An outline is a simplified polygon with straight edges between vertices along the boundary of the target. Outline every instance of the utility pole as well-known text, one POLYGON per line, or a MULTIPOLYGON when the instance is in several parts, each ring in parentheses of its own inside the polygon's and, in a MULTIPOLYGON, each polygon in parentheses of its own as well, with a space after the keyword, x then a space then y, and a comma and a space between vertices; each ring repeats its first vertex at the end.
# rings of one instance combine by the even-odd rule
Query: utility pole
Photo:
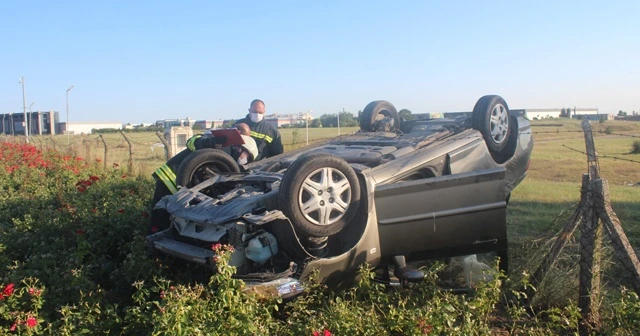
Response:
POLYGON ((308 147, 308 126, 309 112, 307 111, 305 119, 306 121, 306 144, 308 147))
MULTIPOLYGON (((340 137, 340 120, 339 115, 340 117, 340 112, 338 112, 337 122, 338 126, 338 134, 340 137)), ((344 107, 342 112, 344 113, 344 107)))
POLYGON ((66 92, 66 123, 65 132, 67 133, 68 145, 70 144, 70 140, 69 136, 70 136, 69 130, 70 126, 69 121, 69 93, 74 87, 74 85, 70 85, 72 86, 68 88, 66 92))
POLYGON ((25 78, 21 77, 19 82, 20 82, 22 86, 23 102, 23 107, 24 123, 24 127, 26 139, 26 143, 29 144, 29 138, 28 125, 26 107, 26 103, 25 88, 24 79, 25 78))

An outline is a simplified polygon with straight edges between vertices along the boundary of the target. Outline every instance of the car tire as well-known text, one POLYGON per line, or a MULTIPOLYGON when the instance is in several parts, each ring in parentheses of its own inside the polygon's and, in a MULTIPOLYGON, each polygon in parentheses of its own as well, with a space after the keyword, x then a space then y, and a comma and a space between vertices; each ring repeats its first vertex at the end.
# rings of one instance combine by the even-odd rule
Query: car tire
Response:
POLYGON ((509 115, 509 109, 507 104, 503 98, 497 95, 487 95, 480 98, 474 106, 472 117, 472 126, 482 134, 489 150, 496 153, 500 152, 507 146, 512 130, 510 126, 511 121, 509 115))
POLYGON ((353 219, 357 212, 360 202, 360 186, 356 173, 345 160, 334 155, 323 153, 313 153, 299 158, 289 167, 282 180, 279 193, 279 202, 281 210, 291 221, 298 232, 308 237, 324 237, 338 234, 353 219))
POLYGON ((235 173, 240 172, 240 168, 234 159, 227 153, 218 149, 206 148, 195 151, 187 156, 179 166, 176 178, 176 185, 190 188, 220 173, 235 173))
POLYGON ((361 130, 369 132, 374 130, 375 122, 382 118, 385 116, 394 118, 394 129, 400 129, 400 119, 397 110, 389 101, 380 100, 371 102, 367 105, 361 114, 359 119, 360 125, 361 130))

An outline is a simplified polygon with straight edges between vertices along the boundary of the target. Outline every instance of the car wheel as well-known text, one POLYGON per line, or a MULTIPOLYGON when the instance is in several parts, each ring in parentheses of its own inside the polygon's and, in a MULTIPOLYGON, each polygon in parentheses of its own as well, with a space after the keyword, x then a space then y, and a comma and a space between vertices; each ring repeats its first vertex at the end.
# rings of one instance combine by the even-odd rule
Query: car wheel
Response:
POLYGON ((508 106, 502 97, 495 95, 488 95, 480 98, 474 106, 472 117, 472 123, 474 128, 481 132, 485 140, 490 151, 495 152, 499 152, 505 148, 507 144, 511 130, 510 123, 509 110, 508 106))
POLYGON ((195 151, 187 156, 180 165, 177 174, 176 183, 177 185, 190 188, 220 173, 235 173, 240 172, 239 166, 236 162, 230 155, 223 151, 218 149, 207 148, 195 151))
POLYGON ((375 131, 376 123, 382 120, 386 117, 393 118, 394 120, 394 128, 399 130, 400 126, 400 119, 398 113, 396 109, 390 102, 381 100, 371 102, 367 105, 361 114, 359 119, 360 125, 361 130, 366 131, 375 131))
POLYGON ((356 174, 346 161, 334 155, 323 153, 315 153, 301 157, 290 166, 282 180, 279 195, 279 203, 282 211, 292 222, 297 231, 309 237, 322 237, 334 235, 342 230, 355 217, 360 201, 360 185, 356 174))

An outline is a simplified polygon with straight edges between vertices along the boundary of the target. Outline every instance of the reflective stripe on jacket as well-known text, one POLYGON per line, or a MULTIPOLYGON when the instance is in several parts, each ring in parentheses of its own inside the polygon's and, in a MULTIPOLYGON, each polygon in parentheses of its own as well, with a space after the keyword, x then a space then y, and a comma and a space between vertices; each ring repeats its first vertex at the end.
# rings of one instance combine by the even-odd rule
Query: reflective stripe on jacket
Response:
POLYGON ((251 131, 251 136, 260 139, 264 139, 267 143, 271 143, 273 140, 273 138, 272 137, 265 134, 260 133, 253 131, 251 131))
POLYGON ((186 146, 190 151, 194 151, 196 150, 196 146, 195 144, 197 139, 201 138, 203 136, 201 135, 196 135, 194 136, 193 136, 187 141, 186 146))
POLYGON ((176 175, 170 167, 166 163, 154 171, 157 176, 167 187, 172 194, 176 193, 178 189, 176 183, 176 175))

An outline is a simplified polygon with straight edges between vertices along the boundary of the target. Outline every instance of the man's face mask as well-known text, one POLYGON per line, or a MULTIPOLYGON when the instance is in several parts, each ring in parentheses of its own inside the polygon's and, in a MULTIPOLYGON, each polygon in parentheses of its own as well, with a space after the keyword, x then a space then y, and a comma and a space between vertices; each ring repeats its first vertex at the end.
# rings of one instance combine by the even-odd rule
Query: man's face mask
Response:
POLYGON ((256 123, 262 121, 264 116, 263 114, 251 112, 250 115, 251 120, 256 123))

